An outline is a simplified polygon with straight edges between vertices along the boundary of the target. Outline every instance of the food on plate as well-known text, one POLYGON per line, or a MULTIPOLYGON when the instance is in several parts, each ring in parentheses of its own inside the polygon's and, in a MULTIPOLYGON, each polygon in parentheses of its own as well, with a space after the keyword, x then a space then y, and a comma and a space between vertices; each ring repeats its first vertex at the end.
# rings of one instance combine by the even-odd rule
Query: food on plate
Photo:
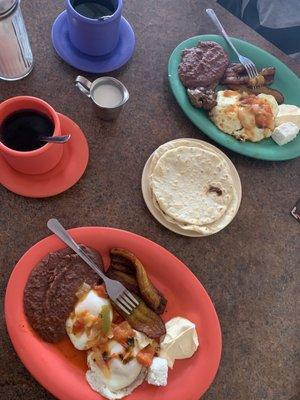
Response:
MULTIPOLYGON (((120 267, 122 272, 132 277, 136 280, 139 291, 138 295, 142 298, 149 307, 158 314, 162 314, 166 307, 167 301, 161 293, 155 287, 149 278, 141 261, 132 253, 127 250, 118 248, 113 248, 110 252, 110 257, 111 261, 109 270, 107 271, 108 276, 112 277, 110 272, 117 270, 118 271, 120 267)), ((124 282, 125 287, 127 282, 124 282)))
POLYGON ((300 107, 293 105, 285 104, 279 105, 278 112, 276 119, 276 126, 278 126, 286 122, 291 122, 297 125, 298 129, 300 129, 300 107))
MULTIPOLYGON (((93 285, 99 282, 99 276, 91 270, 81 258, 69 249, 62 249, 47 255, 42 259, 32 271, 27 282, 24 293, 24 310, 30 324, 43 340, 50 342, 57 342, 66 336, 65 323, 74 306, 78 299, 76 293, 83 283, 93 285)), ((97 264, 101 265, 101 256, 94 250, 85 246, 84 249, 97 264)))
MULTIPOLYGON (((290 124, 278 127, 284 123, 294 123, 300 130, 300 109, 296 106, 284 105, 284 95, 278 90, 267 86, 274 82, 276 70, 274 67, 266 67, 261 69, 255 78, 250 78, 245 67, 240 63, 231 62, 223 48, 217 43, 210 41, 202 41, 195 47, 187 48, 182 51, 181 61, 178 67, 178 75, 187 92, 190 103, 196 108, 208 111, 210 119, 221 131, 230 135, 241 141, 247 141, 258 142, 273 135, 274 141, 282 146, 295 138, 295 127, 290 124), (224 90, 218 90, 218 84, 228 87, 224 90)), ((154 199, 155 206, 161 207, 160 202, 154 199)), ((168 218, 171 216, 167 212, 168 218)))
POLYGON ((152 344, 153 342, 154 341, 147 336, 141 332, 138 331, 133 329, 134 333, 135 340, 140 349, 146 348, 147 346, 152 344))
POLYGON ((87 380, 93 389, 109 399, 116 399, 121 398, 129 394, 144 381, 148 369, 152 362, 158 344, 144 335, 132 329, 128 322, 124 321, 118 325, 114 326, 111 337, 108 341, 96 344, 88 353, 87 361, 89 368, 86 374, 87 380))
POLYGON ((168 363, 166 359, 164 358, 158 357, 154 357, 150 366, 147 374, 147 378, 146 378, 148 383, 155 386, 165 386, 167 385, 168 373, 168 363))
POLYGON ((286 144, 295 139, 299 132, 299 127, 295 124, 292 122, 286 122, 276 127, 271 137, 277 144, 281 146, 286 144))
POLYGON ((185 318, 180 317, 176 317, 169 320, 166 324, 166 334, 164 338, 160 341, 160 347, 159 356, 167 360, 169 368, 173 368, 175 360, 180 359, 184 359, 192 357, 196 351, 199 345, 199 343, 195 325, 192 322, 185 318))
POLYGON ((280 106, 284 101, 284 97, 283 95, 280 91, 265 86, 255 87, 248 86, 244 85, 227 85, 227 88, 234 91, 239 91, 237 92, 248 94, 248 95, 253 94, 255 95, 262 94, 272 95, 280 106))
POLYGON ((187 93, 190 100, 190 101, 194 107, 198 108, 202 108, 205 110, 210 110, 217 105, 216 97, 217 99, 216 93, 213 89, 201 87, 199 87, 195 89, 187 89, 187 93))
POLYGON ((276 71, 275 68, 271 67, 264 68, 259 72, 258 76, 253 79, 249 77, 245 68, 241 63, 230 63, 226 69, 225 72, 220 81, 221 84, 227 85, 231 85, 233 84, 238 85, 243 84, 251 87, 260 86, 264 86, 273 83, 275 76, 276 71))
POLYGON ((133 337, 132 344, 130 347, 126 347, 117 341, 112 339, 103 346, 96 346, 88 352, 87 361, 89 369, 86 373, 86 378, 92 389, 109 399, 119 399, 130 394, 138 386, 143 383, 147 373, 147 369, 137 361, 137 355, 140 350, 137 346, 133 337))
MULTIPOLYGON (((86 351, 88 369, 85 376, 92 389, 108 399, 120 399, 128 395, 145 381, 154 386, 166 386, 168 377, 168 364, 173 366, 174 360, 191 356, 193 353, 188 344, 189 330, 193 324, 181 317, 174 318, 165 324, 159 314, 164 312, 167 301, 163 294, 155 287, 148 276, 145 268, 136 255, 125 249, 113 248, 110 252, 111 261, 108 272, 113 278, 117 273, 122 279, 126 275, 131 277, 131 283, 136 289, 136 296, 140 303, 129 316, 117 307, 107 294, 104 284, 100 284, 98 275, 75 254, 70 249, 63 249, 47 255, 33 270, 28 280, 24 293, 24 308, 29 322, 41 337, 48 342, 57 342, 67 334, 73 346, 80 351, 86 351), (165 353, 159 354, 163 348, 165 353)), ((100 266, 102 265, 101 256, 93 249, 83 246, 88 255, 100 266)), ((130 282, 128 277, 124 281, 130 282)))
POLYGON ((170 150, 163 154, 157 162, 151 176, 151 187, 156 200, 163 213, 179 223, 187 229, 195 230, 203 225, 212 223, 219 219, 225 212, 232 199, 233 183, 228 169, 226 165, 219 156, 201 148, 181 146, 170 150))
POLYGON ((195 47, 189 48, 183 50, 181 63, 179 65, 179 76, 183 84, 186 88, 193 89, 200 87, 204 87, 215 88, 224 74, 226 69, 229 64, 229 59, 227 54, 220 45, 212 41, 205 41, 197 43, 199 44, 195 47))
POLYGON ((129 323, 133 328, 145 334, 151 338, 157 338, 165 333, 165 327, 161 317, 148 307, 141 298, 138 298, 136 294, 135 297, 139 300, 139 304, 129 316, 121 310, 117 305, 113 303, 114 306, 118 313, 124 317, 129 323))
POLYGON ((99 340, 109 334, 113 318, 113 311, 109 300, 102 286, 97 286, 92 289, 90 288, 80 296, 74 309, 69 316, 66 322, 66 330, 73 345, 79 350, 85 350, 89 349, 99 342, 99 340))
MULTIPOLYGON (((66 333, 66 329, 75 347, 87 349, 99 336, 99 332, 111 324, 111 306, 106 294, 100 286, 95 286, 99 281, 99 277, 83 262, 81 258, 68 249, 64 249, 48 255, 40 262, 32 272, 26 286, 24 294, 24 303, 25 313, 32 327, 45 341, 56 342, 62 339, 66 333)), ((151 282, 142 264, 135 255, 124 249, 114 248, 111 252, 112 261, 109 271, 122 269, 131 275, 136 282, 138 289, 136 296, 140 303, 129 316, 113 303, 114 308, 122 316, 129 321, 132 327, 152 338, 158 338, 165 333, 165 327, 160 315, 165 309, 167 301, 151 282)), ((87 252, 96 263, 101 266, 101 258, 95 250, 84 247, 87 252)), ((110 278, 119 278, 113 274, 109 273, 110 278)), ((119 280, 127 284, 124 280, 119 280)))
POLYGON ((111 263, 110 267, 107 272, 107 275, 112 279, 118 280, 120 282, 131 292, 137 295, 141 296, 140 293, 140 289, 138 283, 134 274, 125 272, 118 270, 119 266, 117 264, 114 268, 111 263))
MULTIPOLYGON (((212 170, 217 172, 219 168, 229 175, 229 183, 233 178, 233 174, 226 160, 218 153, 204 143, 193 139, 179 139, 174 141, 168 142, 159 147, 152 155, 148 173, 148 177, 149 197, 152 202, 153 206, 163 219, 169 223, 185 231, 190 231, 199 233, 201 235, 208 235, 218 232, 230 223, 238 208, 239 204, 239 197, 237 191, 237 183, 235 179, 232 186, 231 199, 225 211, 221 217, 213 222, 200 225, 192 225, 183 223, 165 213, 158 202, 153 190, 152 184, 153 174, 158 163, 158 162, 168 151, 176 149, 180 147, 185 147, 187 152, 191 149, 198 148, 215 156, 213 159, 212 170)), ((219 191, 217 187, 214 184, 210 190, 219 191)), ((196 192, 194 192, 196 202, 202 200, 196 198, 196 192)))
POLYGON ((129 394, 145 380, 151 385, 160 386, 166 386, 168 377, 168 367, 173 368, 176 359, 184 359, 192 357, 199 345, 197 333, 195 329, 195 325, 187 319, 180 317, 176 317, 166 323, 166 334, 161 340, 161 344, 132 329, 126 320, 120 324, 115 326, 110 337, 106 342, 98 343, 88 350, 87 361, 89 369, 86 374, 86 378, 92 389, 109 399, 120 399, 129 394))
POLYGON ((265 87, 274 81, 276 69, 272 67, 267 67, 262 69, 257 77, 250 79, 245 68, 241 63, 230 63, 228 56, 224 50, 218 43, 210 41, 202 41, 195 47, 184 49, 182 52, 182 59, 179 65, 178 70, 179 76, 183 84, 187 89, 187 94, 192 105, 197 108, 202 108, 208 111, 212 110, 216 105, 216 96, 215 89, 218 84, 229 85, 230 89, 251 94, 269 94, 274 96, 280 105, 284 100, 283 95, 278 91, 265 87))
POLYGON ((114 303, 114 306, 117 310, 131 325, 135 329, 145 334, 151 338, 155 338, 159 337, 165 333, 165 327, 162 320, 158 314, 162 314, 165 309, 167 301, 165 298, 153 284, 149 278, 141 261, 132 253, 127 250, 119 248, 113 248, 110 252, 110 265, 106 275, 112 279, 116 279, 122 283, 127 289, 134 292, 140 303, 138 307, 136 307, 131 315, 128 315, 114 303))
POLYGON ((222 131, 229 134, 242 141, 248 140, 254 142, 260 141, 265 138, 270 137, 275 127, 275 121, 278 111, 278 106, 276 101, 273 96, 262 94, 256 96, 252 95, 245 95, 235 91, 227 90, 217 92, 217 106, 212 109, 209 115, 216 126, 222 131))

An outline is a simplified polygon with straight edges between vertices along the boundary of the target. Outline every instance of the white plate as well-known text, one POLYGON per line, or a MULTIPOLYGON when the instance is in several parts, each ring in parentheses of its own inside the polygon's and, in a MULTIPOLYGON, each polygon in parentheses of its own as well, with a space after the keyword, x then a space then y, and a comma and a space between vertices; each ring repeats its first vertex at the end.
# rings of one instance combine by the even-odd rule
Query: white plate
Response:
MULTIPOLYGON (((202 237, 211 235, 216 233, 225 228, 225 227, 219 229, 215 231, 208 234, 202 234, 198 232, 187 230, 181 228, 177 225, 172 223, 165 219, 164 215, 154 206, 152 198, 152 194, 151 189, 149 183, 150 167, 154 152, 150 156, 145 165, 143 171, 141 184, 142 186, 142 191, 144 200, 150 212, 156 220, 168 229, 176 233, 184 236, 193 237, 202 237)), ((237 205, 231 218, 228 222, 226 226, 233 220, 238 211, 241 202, 242 194, 242 190, 240 178, 236 169, 234 165, 228 157, 220 150, 216 147, 204 141, 196 139, 188 138, 181 138, 168 142, 171 143, 178 142, 183 140, 191 142, 196 142, 207 149, 221 156, 224 161, 228 164, 231 174, 233 181, 234 186, 238 197, 237 205)))

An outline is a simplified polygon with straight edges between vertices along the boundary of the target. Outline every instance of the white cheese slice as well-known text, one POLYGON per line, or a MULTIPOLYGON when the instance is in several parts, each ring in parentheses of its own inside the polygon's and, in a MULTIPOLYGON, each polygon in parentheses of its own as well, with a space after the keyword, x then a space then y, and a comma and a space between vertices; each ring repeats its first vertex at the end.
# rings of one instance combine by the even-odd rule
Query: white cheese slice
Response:
POLYGON ((276 119, 276 126, 279 126, 284 123, 289 122, 293 122, 300 130, 300 108, 294 105, 282 104, 278 106, 278 113, 276 119))
POLYGON ((299 129, 297 125, 292 122, 286 122, 276 127, 272 135, 271 136, 274 141, 279 145, 281 146, 286 144, 295 139, 299 131, 299 129))

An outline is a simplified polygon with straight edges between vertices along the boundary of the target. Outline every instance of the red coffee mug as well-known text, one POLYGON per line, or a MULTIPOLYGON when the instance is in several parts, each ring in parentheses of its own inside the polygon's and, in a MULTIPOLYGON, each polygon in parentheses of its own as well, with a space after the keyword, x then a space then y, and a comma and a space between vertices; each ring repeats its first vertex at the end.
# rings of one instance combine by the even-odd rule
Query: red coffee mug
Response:
MULTIPOLYGON (((0 140, 0 150, 2 155, 10 166, 16 170, 25 174, 42 174, 50 170, 56 166, 60 160, 63 154, 63 145, 47 143, 42 147, 32 151, 17 151, 5 146, 0 140)), ((19 96, 8 99, 0 104, 0 126, 8 116, 20 110, 32 110, 40 112, 48 116, 53 121, 54 127, 54 131, 52 136, 61 136, 61 129, 59 117, 55 110, 47 103, 39 98, 28 96, 19 96)))

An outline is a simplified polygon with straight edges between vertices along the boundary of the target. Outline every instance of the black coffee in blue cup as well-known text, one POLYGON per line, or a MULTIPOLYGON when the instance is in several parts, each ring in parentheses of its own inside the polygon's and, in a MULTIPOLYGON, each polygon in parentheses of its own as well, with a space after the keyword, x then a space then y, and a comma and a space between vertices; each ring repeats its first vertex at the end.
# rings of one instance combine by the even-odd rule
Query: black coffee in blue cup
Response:
POLYGON ((112 15, 116 10, 113 0, 72 0, 72 6, 77 12, 85 17, 93 19, 100 19, 112 15))

